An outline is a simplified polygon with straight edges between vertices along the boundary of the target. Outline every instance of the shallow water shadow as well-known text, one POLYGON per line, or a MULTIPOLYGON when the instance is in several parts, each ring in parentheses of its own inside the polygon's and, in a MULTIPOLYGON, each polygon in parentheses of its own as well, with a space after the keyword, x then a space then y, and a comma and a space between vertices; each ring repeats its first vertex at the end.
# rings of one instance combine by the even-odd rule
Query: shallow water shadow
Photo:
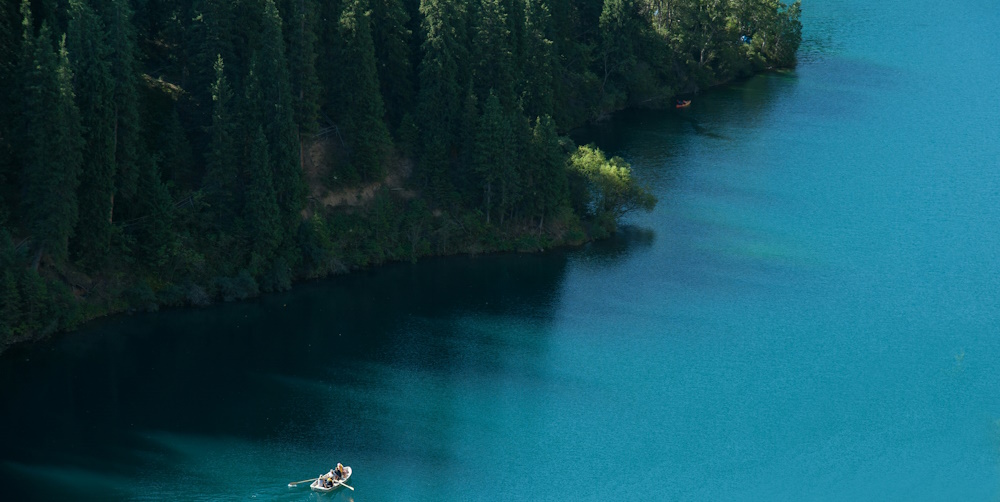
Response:
POLYGON ((656 240, 656 232, 648 228, 630 224, 623 225, 613 234, 607 238, 590 243, 574 255, 574 261, 590 265, 607 266, 612 266, 624 260, 633 253, 651 248, 656 240))
POLYGON ((689 124, 696 134, 706 136, 715 139, 728 139, 727 137, 702 126, 698 120, 692 117, 685 117, 681 119, 686 123, 689 124))

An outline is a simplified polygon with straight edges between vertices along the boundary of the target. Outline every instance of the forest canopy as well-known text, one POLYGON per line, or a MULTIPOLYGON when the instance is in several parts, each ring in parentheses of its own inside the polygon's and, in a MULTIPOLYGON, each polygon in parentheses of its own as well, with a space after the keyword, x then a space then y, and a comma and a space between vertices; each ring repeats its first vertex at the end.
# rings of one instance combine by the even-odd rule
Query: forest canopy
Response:
POLYGON ((565 132, 628 106, 671 107, 674 97, 772 68, 792 67, 801 38, 800 4, 764 0, 5 0, 0 9, 0 348, 108 312, 237 299, 289 287, 294 278, 322 276, 369 264, 434 254, 543 248, 605 234, 626 211, 652 208, 656 200, 633 179, 627 162, 592 147, 576 147, 565 132))

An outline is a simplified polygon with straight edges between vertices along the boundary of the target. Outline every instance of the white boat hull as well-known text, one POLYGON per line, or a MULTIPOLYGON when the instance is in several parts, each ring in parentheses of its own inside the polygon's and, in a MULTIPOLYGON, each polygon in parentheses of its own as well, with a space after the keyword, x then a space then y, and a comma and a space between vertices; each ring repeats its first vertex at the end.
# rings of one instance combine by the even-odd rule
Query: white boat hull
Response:
POLYGON ((330 492, 342 486, 350 477, 352 473, 352 469, 348 466, 344 466, 345 475, 343 479, 333 481, 333 484, 329 487, 324 487, 322 481, 326 474, 322 475, 314 481, 310 486, 312 490, 322 492, 330 492))

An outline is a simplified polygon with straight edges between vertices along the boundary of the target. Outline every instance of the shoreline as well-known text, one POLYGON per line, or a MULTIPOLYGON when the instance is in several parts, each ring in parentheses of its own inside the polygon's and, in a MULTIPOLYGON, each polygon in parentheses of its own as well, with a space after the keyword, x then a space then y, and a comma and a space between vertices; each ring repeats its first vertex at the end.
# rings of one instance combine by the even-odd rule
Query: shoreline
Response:
MULTIPOLYGON (((580 247, 590 242, 610 237, 617 228, 599 237, 589 234, 578 240, 558 238, 541 243, 539 247, 520 247, 516 244, 523 238, 554 237, 546 234, 516 233, 505 238, 484 240, 451 252, 421 254, 411 258, 396 257, 348 265, 325 273, 310 275, 297 275, 293 277, 289 288, 272 291, 258 291, 232 298, 220 297, 220 291, 214 291, 205 302, 185 302, 180 304, 158 301, 142 305, 114 305, 90 303, 85 300, 78 300, 81 308, 87 311, 75 323, 71 329, 61 330, 51 325, 39 333, 8 341, 6 345, 0 346, 0 358, 12 349, 25 347, 55 336, 70 335, 88 327, 94 323, 120 316, 155 312, 162 310, 209 308, 224 303, 235 303, 293 290, 296 285, 315 280, 333 280, 337 277, 349 275, 387 265, 410 261, 414 263, 428 258, 443 259, 464 255, 471 256, 527 253, 532 254, 580 247), (493 240, 496 244, 490 245, 489 240, 493 240)), ((215 289, 206 284, 189 284, 204 291, 215 289)), ((116 299, 127 302, 126 296, 130 289, 125 289, 116 299)), ((145 279, 139 278, 134 282, 141 282, 145 279)))
MULTIPOLYGON (((93 302, 77 298, 80 313, 69 329, 59 329, 54 322, 37 334, 23 335, 0 346, 0 357, 14 347, 21 347, 56 336, 74 333, 97 321, 117 316, 179 308, 204 308, 223 303, 230 303, 258 298, 272 293, 290 290, 297 284, 313 280, 327 280, 384 265, 406 261, 415 262, 425 258, 445 258, 463 255, 475 256, 509 253, 541 253, 559 249, 578 248, 588 243, 609 238, 619 229, 617 219, 610 225, 605 221, 582 221, 578 219, 560 232, 503 231, 493 226, 484 234, 459 248, 441 252, 414 252, 409 257, 365 255, 360 261, 344 263, 340 259, 335 267, 318 273, 298 273, 291 276, 288 287, 267 291, 261 290, 255 282, 230 294, 222 291, 219 284, 186 283, 182 286, 172 283, 168 286, 187 288, 188 296, 179 300, 170 301, 162 297, 164 287, 155 292, 149 289, 147 278, 136 277, 116 295, 93 302), (140 298, 130 298, 138 289, 140 298), (147 291, 141 291, 144 284, 147 291)), ((593 118, 585 124, 567 131, 566 136, 576 138, 587 128, 611 119, 617 114, 630 110, 646 109, 667 112, 673 107, 626 106, 593 118)), ((794 71, 794 68, 769 68, 750 75, 741 76, 687 93, 676 94, 665 102, 670 103, 679 96, 696 95, 752 78, 761 74, 794 71)), ((67 285, 71 282, 67 276, 74 273, 63 270, 57 273, 58 278, 67 285)), ((216 276, 222 279, 241 280, 239 276, 228 277, 216 276)))

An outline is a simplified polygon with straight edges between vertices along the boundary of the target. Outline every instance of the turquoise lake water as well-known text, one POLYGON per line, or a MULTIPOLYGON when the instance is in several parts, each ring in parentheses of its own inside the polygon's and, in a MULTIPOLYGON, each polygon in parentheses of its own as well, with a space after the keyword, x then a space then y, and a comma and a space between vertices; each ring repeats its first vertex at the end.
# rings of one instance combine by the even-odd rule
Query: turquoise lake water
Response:
POLYGON ((699 95, 688 110, 626 112, 585 134, 611 153, 624 156, 661 199, 654 213, 633 216, 615 238, 580 248, 533 255, 442 258, 396 265, 297 286, 294 291, 242 303, 105 320, 77 333, 7 353, 0 361, 0 499, 353 501, 588 500, 768 501, 781 500, 1000 500, 1000 91, 1000 9, 995 0, 935 1, 806 0, 803 6, 804 42, 797 71, 764 75, 699 95), (323 473, 338 461, 354 467, 350 490, 318 495, 286 484, 323 473))

